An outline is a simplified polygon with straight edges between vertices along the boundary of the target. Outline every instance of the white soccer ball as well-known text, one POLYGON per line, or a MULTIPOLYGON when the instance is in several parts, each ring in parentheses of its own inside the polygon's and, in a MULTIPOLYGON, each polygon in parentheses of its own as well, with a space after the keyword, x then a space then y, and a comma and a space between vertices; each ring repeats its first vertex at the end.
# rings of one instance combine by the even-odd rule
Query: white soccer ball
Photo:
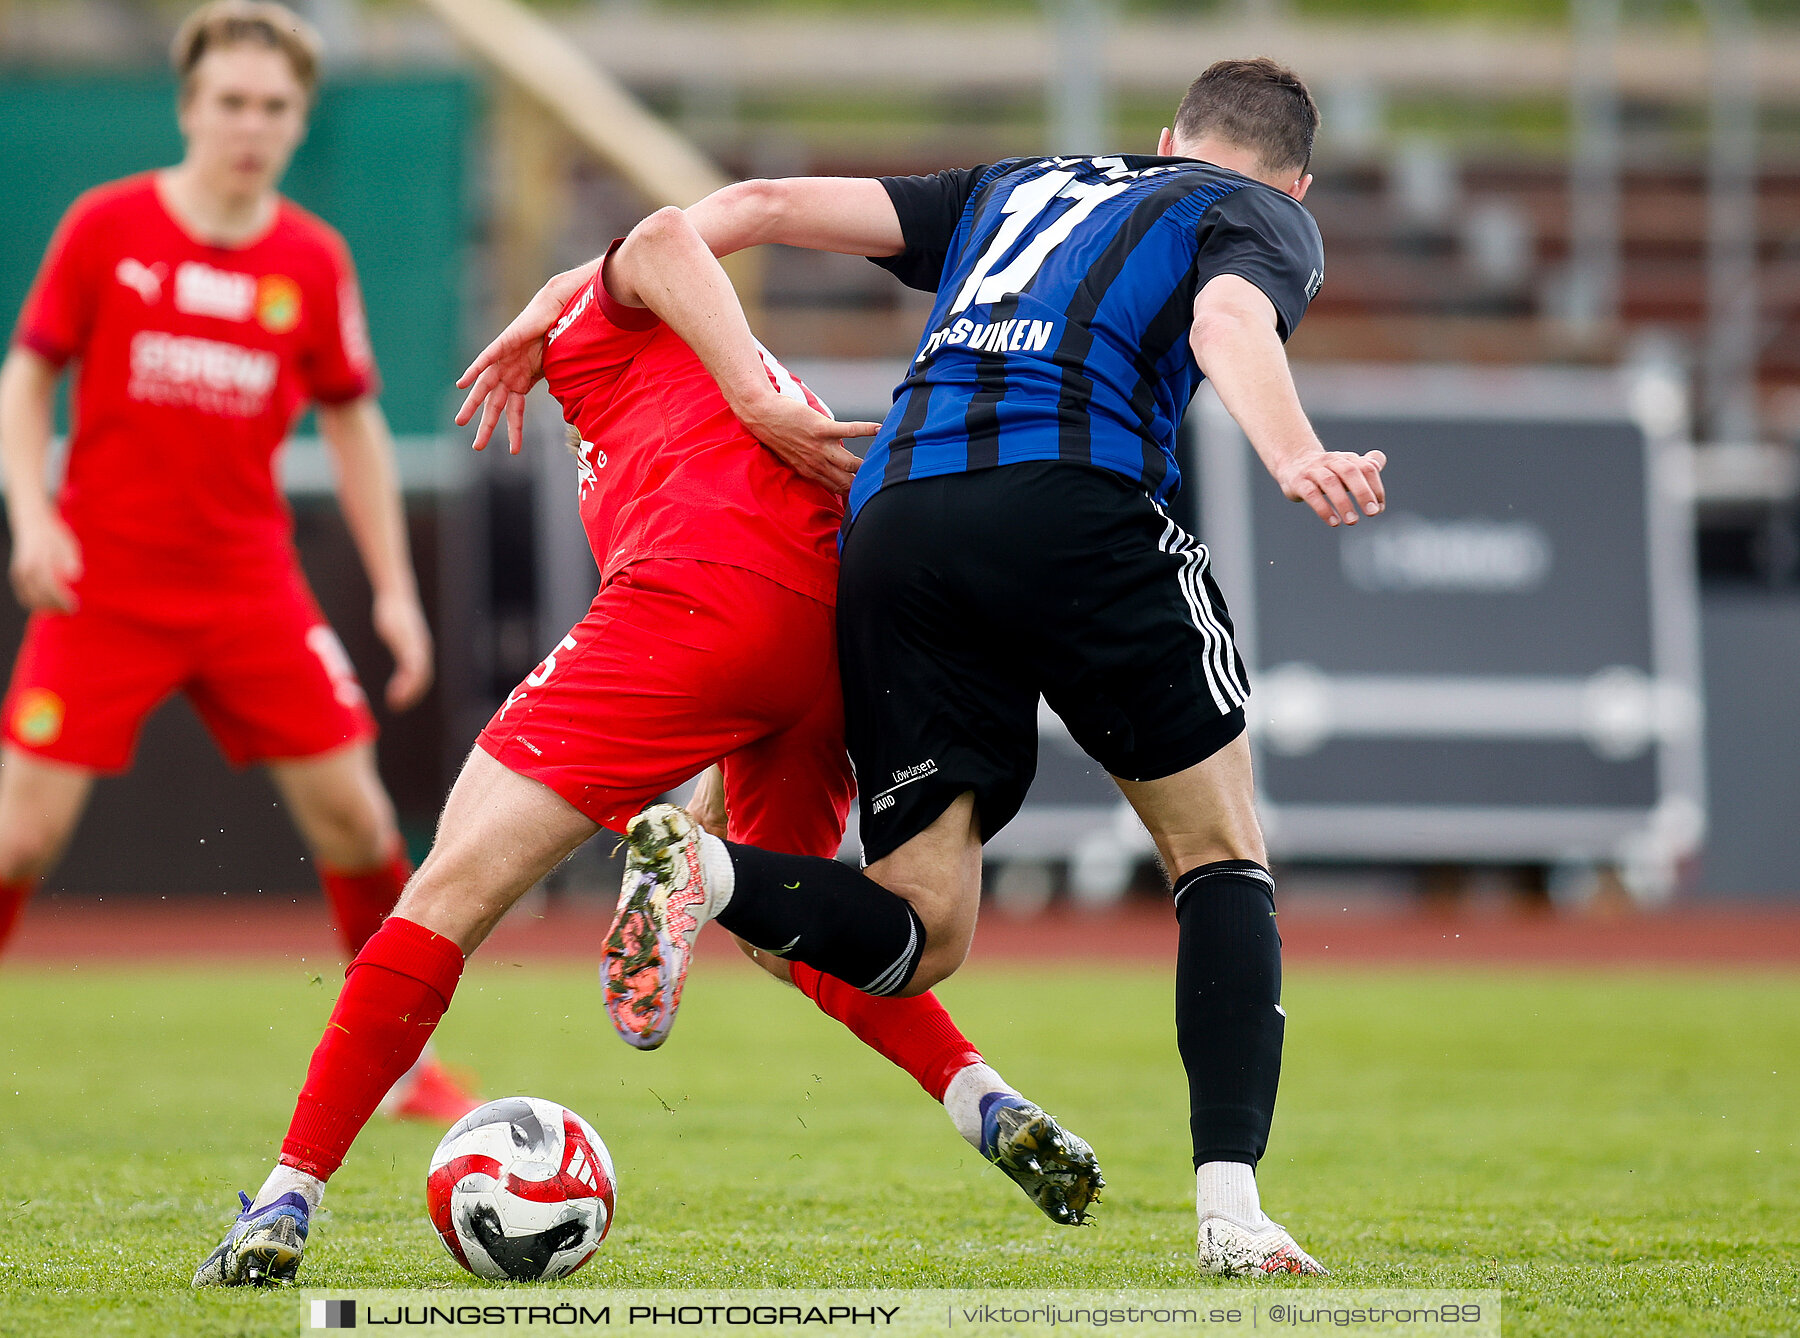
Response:
POLYGON ((554 1102, 530 1097, 512 1097, 488 1103, 471 1112, 449 1130, 433 1155, 427 1182, 427 1204, 431 1221, 450 1254, 472 1274, 494 1280, 550 1280, 569 1275, 592 1257, 613 1223, 616 1189, 611 1155, 595 1130, 577 1115, 554 1102))

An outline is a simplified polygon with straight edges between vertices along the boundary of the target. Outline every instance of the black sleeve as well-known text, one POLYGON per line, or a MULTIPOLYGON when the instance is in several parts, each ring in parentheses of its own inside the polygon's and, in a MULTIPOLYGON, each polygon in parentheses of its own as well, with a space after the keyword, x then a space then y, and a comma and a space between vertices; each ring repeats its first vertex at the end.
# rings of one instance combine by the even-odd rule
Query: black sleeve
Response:
POLYGON ((906 249, 894 256, 869 258, 877 265, 888 270, 909 287, 935 293, 940 282, 948 248, 969 199, 986 167, 948 170, 929 175, 879 178, 898 214, 906 249))
POLYGON ((1235 274, 1254 284, 1269 298, 1277 313, 1280 337, 1287 341, 1323 282, 1324 262, 1321 237, 1311 214, 1296 200, 1272 189, 1245 187, 1226 195, 1205 213, 1199 227, 1199 249, 1196 261, 1196 291, 1217 275, 1235 274))

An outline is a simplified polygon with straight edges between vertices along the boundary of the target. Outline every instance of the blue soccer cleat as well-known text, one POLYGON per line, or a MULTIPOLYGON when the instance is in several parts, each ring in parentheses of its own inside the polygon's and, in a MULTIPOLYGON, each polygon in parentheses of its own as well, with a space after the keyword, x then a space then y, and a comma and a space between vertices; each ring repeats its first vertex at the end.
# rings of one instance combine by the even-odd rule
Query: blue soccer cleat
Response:
POLYGON ((993 1092, 982 1098, 982 1154, 1021 1187, 1028 1198, 1058 1225, 1083 1225, 1106 1182, 1088 1143, 1061 1128, 1047 1112, 1013 1093, 993 1092))
POLYGON ((305 1244, 311 1208, 301 1194, 289 1192, 262 1208, 253 1210, 250 1197, 240 1192, 239 1197, 244 1208, 225 1238, 200 1267, 193 1279, 192 1286, 265 1286, 294 1281, 305 1244))

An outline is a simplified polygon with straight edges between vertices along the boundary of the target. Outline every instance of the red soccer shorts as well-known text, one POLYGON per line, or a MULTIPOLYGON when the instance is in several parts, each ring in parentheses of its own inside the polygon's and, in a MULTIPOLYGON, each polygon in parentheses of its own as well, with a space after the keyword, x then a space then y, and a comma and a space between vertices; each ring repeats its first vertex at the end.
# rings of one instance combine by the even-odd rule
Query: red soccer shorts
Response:
POLYGON ((33 755, 102 773, 116 773, 129 768, 144 720, 173 692, 183 691, 232 765, 310 757, 374 737, 377 729, 348 657, 299 577, 287 585, 249 597, 232 596, 175 623, 83 608, 73 614, 37 613, 30 618, 3 707, 5 741, 33 755))
POLYGON ((731 839, 783 852, 832 856, 838 851, 855 786, 844 744, 833 608, 742 568, 698 560, 654 559, 630 565, 600 590, 582 621, 512 694, 482 732, 478 746, 510 769, 547 786, 601 826, 619 832, 644 805, 722 761, 731 839))

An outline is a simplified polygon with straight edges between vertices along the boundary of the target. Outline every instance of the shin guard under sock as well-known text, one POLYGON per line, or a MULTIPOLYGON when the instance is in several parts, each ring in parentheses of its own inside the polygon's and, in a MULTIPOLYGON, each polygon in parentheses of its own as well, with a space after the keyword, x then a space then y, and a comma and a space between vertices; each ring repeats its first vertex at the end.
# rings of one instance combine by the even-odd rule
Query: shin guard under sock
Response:
POLYGON ((821 857, 781 854, 726 842, 736 878, 729 902, 717 917, 720 924, 755 947, 810 966, 872 995, 892 995, 908 984, 926 948, 922 922, 907 901, 845 864, 821 857))
POLYGON ((36 885, 36 878, 21 878, 10 880, 0 880, 0 950, 4 950, 36 885))
POLYGON ((377 930, 397 902, 413 870, 403 846, 396 845, 395 853, 385 863, 371 870, 350 872, 319 866, 319 878, 348 957, 354 959, 377 930))
POLYGON ((346 982, 312 1059, 281 1154, 281 1162, 325 1181, 339 1167, 348 1148, 396 1080, 415 1063, 453 995, 465 960, 455 943, 411 921, 389 917, 346 971, 346 982))
POLYGON ((1195 1166, 1222 1160, 1256 1165, 1266 1148, 1278 1086, 1285 1018, 1280 1006, 1280 940, 1276 928, 1272 875, 1253 861, 1229 859, 1193 869, 1177 881, 1173 890, 1180 933, 1176 977, 1176 1016, 1178 1045, 1189 1082, 1191 1121, 1195 1166))
POLYGON ((911 998, 883 998, 869 995, 800 961, 789 964, 794 984, 826 1014, 842 1023, 860 1040, 913 1077, 935 1101, 942 1102, 953 1075, 969 1065, 981 1062, 981 1058, 931 992, 911 998))

